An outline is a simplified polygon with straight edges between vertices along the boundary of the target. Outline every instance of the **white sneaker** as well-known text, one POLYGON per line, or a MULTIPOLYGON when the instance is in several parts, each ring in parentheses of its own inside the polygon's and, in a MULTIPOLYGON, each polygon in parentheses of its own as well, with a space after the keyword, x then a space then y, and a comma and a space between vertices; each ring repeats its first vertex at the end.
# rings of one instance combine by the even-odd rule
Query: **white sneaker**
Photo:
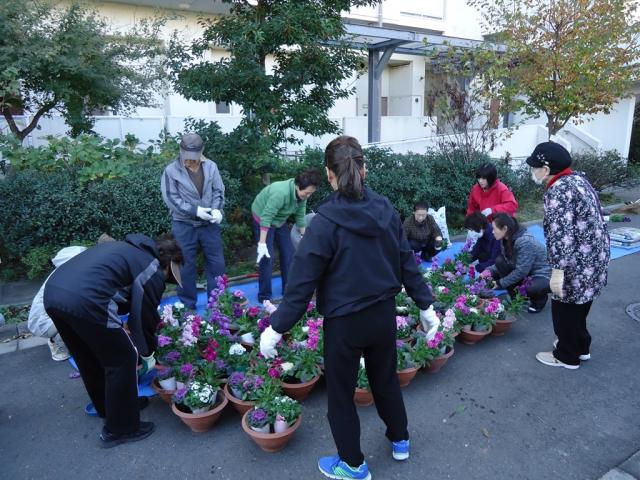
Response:
POLYGON ((59 335, 57 335, 52 338, 48 340, 48 345, 50 349, 52 358, 55 361, 62 361, 67 360, 71 356, 68 349, 59 335))
MULTIPOLYGON (((586 361, 591 359, 591 356, 589 352, 588 354, 580 355, 579 354, 579 359, 582 361, 586 361)), ((557 348, 558 340, 559 339, 556 339, 553 344, 553 348, 555 349, 557 348)))
POLYGON ((572 365, 566 364, 562 362, 554 357, 552 352, 540 352, 536 354, 536 359, 540 362, 544 364, 549 366, 562 367, 569 369, 578 369, 580 365, 572 365))

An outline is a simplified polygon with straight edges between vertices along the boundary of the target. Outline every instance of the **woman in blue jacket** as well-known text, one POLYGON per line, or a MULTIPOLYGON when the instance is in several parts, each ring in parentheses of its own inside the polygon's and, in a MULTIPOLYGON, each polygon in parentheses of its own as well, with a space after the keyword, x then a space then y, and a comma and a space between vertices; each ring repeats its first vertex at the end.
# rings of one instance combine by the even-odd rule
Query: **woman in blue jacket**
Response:
POLYGON ((403 460, 409 457, 407 418, 396 373, 396 350, 395 297, 404 284, 407 292, 421 309, 421 320, 432 337, 440 324, 431 306, 433 298, 417 267, 412 250, 404 233, 399 215, 387 199, 363 185, 366 171, 361 146, 354 137, 340 136, 332 141, 325 150, 325 165, 328 180, 334 191, 319 207, 294 256, 283 301, 271 318, 271 326, 262 334, 260 349, 265 357, 277 355, 275 348, 283 333, 290 329, 302 316, 313 293, 317 288, 317 307, 324 317, 325 351, 325 373, 328 395, 328 418, 339 455, 319 458, 319 469, 325 476, 336 479, 367 479, 371 477, 360 447, 360 424, 353 398, 360 358, 364 357, 367 374, 378 412, 387 427, 386 436, 391 442, 393 458, 403 460))

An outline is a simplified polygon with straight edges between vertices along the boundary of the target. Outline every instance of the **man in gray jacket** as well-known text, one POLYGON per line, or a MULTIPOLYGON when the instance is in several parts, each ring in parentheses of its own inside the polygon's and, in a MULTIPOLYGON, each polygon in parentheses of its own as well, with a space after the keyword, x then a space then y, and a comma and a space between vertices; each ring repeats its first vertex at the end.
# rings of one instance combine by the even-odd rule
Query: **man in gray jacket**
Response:
POLYGON ((197 133, 189 133, 182 136, 179 156, 165 168, 161 182, 162 196, 172 215, 172 232, 183 253, 184 263, 181 270, 182 288, 178 288, 178 296, 188 309, 195 309, 197 300, 196 281, 196 262, 198 247, 202 248, 205 260, 205 267, 207 278, 207 293, 216 287, 216 277, 224 274, 225 266, 220 226, 223 217, 224 187, 217 165, 212 161, 203 156, 203 140, 197 133))

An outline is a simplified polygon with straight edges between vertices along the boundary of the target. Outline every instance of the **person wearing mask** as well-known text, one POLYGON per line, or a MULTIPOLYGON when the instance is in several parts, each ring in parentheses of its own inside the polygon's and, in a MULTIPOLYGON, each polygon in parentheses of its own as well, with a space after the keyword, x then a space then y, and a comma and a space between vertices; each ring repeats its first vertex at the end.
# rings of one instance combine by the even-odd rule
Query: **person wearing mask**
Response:
POLYGON ((512 297, 516 295, 517 287, 526 279, 524 286, 530 304, 527 310, 531 313, 539 313, 547 303, 549 290, 549 281, 551 270, 547 258, 545 247, 536 240, 526 229, 521 227, 516 219, 504 213, 495 214, 492 224, 493 235, 500 243, 501 253, 495 258, 495 264, 487 268, 495 283, 495 287, 499 289, 506 289, 512 297))
POLYGON ((442 248, 443 237, 440 229, 432 216, 428 214, 428 204, 420 202, 415 204, 413 214, 406 218, 403 225, 404 230, 410 245, 414 252, 418 253, 423 261, 430 261, 442 248))
POLYGON ((327 178, 334 192, 318 209, 294 256, 290 278, 281 305, 270 317, 271 325, 261 334, 260 351, 268 359, 278 354, 276 348, 281 338, 302 316, 312 295, 317 288, 317 307, 324 318, 324 352, 329 424, 339 453, 335 456, 320 457, 318 467, 326 477, 337 479, 371 479, 369 469, 360 447, 360 424, 353 398, 360 360, 362 356, 378 412, 384 423, 394 459, 403 461, 409 457, 409 437, 406 413, 396 372, 396 348, 395 297, 403 286, 421 310, 420 317, 429 339, 438 331, 439 321, 432 307, 433 298, 417 267, 412 250, 404 233, 399 215, 388 199, 367 188, 364 182, 366 173, 362 149, 355 137, 341 136, 330 142, 325 151, 325 163, 327 178))
POLYGON ((494 164, 490 163, 485 163, 476 168, 476 174, 477 182, 472 188, 469 195, 466 216, 470 215, 475 212, 481 212, 490 222, 494 214, 502 212, 512 216, 515 216, 518 207, 518 203, 510 189, 497 178, 497 170, 494 164))
POLYGON ((552 268, 550 287, 552 294, 552 316, 554 329, 557 339, 553 344, 553 351, 538 352, 536 359, 546 365, 575 369, 579 368, 580 362, 590 359, 591 336, 587 328, 587 318, 594 300, 606 285, 610 258, 610 239, 598 195, 585 177, 570 168, 572 161, 570 154, 565 148, 555 142, 544 142, 536 146, 526 161, 531 168, 532 179, 538 184, 545 184, 543 225, 547 248, 547 255, 552 268))
POLYGON ((98 415, 106 420, 99 438, 101 447, 107 448, 147 438, 154 430, 154 423, 140 421, 138 393, 138 363, 145 372, 155 365, 156 330, 160 320, 158 309, 165 286, 165 280, 180 282, 181 251, 173 236, 162 237, 156 241, 142 234, 128 234, 124 240, 102 243, 79 254, 57 268, 48 279, 44 291, 44 304, 45 310, 74 358, 88 394, 98 415), (119 315, 128 314, 127 332, 119 315))
POLYGON ((500 243, 493 235, 493 230, 492 223, 487 221, 486 217, 479 212, 475 212, 465 217, 464 223, 464 227, 468 232, 467 238, 472 239, 474 243, 471 251, 472 261, 477 261, 476 268, 477 272, 482 272, 487 268, 495 263, 495 259, 500 253, 500 243))
POLYGON ((301 236, 305 234, 306 225, 305 218, 307 201, 316 190, 322 178, 316 169, 310 169, 301 172, 293 178, 287 180, 274 182, 263 188, 255 198, 251 207, 254 233, 257 240, 257 263, 259 267, 259 288, 258 299, 261 303, 272 298, 272 284, 273 246, 275 242, 279 252, 280 268, 283 293, 287 284, 290 265, 294 250, 292 242, 290 229, 286 222, 292 214, 295 218, 295 224, 301 236))
POLYGON ((179 155, 165 168, 161 183, 162 197, 172 216, 172 232, 182 251, 184 258, 182 269, 182 287, 178 289, 178 296, 187 309, 195 310, 197 301, 197 256, 199 247, 204 255, 208 294, 216 287, 216 278, 225 273, 225 264, 220 225, 223 217, 224 196, 225 188, 217 166, 214 162, 203 156, 204 145, 201 137, 195 133, 187 133, 181 138, 179 155))

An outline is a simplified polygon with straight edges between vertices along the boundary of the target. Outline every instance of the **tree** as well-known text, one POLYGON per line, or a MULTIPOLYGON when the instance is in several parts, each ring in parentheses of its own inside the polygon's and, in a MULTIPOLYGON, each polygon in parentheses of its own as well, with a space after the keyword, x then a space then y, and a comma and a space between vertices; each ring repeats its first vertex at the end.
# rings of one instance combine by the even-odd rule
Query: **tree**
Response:
POLYGON ((112 31, 96 13, 76 3, 64 8, 40 1, 3 0, 0 4, 0 110, 13 134, 21 141, 34 130, 42 117, 58 110, 63 115, 74 136, 91 130, 93 122, 90 116, 91 110, 109 108, 115 111, 127 112, 139 106, 145 106, 154 104, 155 92, 162 88, 164 73, 162 64, 165 48, 157 35, 164 20, 160 19, 142 21, 129 31, 123 33, 112 31), (14 117, 24 112, 34 114, 31 122, 22 129, 14 117))
POLYGON ((265 139, 274 151, 283 142, 297 142, 292 135, 287 135, 288 129, 315 135, 338 132, 338 126, 328 118, 327 113, 337 100, 348 97, 353 90, 343 84, 356 73, 360 56, 339 40, 346 35, 340 12, 354 6, 374 4, 374 0, 224 0, 231 4, 230 13, 215 19, 201 19, 204 30, 203 36, 189 45, 182 44, 176 37, 172 45, 172 69, 175 89, 188 99, 203 101, 234 102, 243 108, 244 117, 238 129, 251 132, 238 136, 265 139), (216 48, 226 50, 229 56, 217 61, 203 59, 204 53, 216 48), (275 61, 272 68, 266 67, 269 55, 275 61))
POLYGON ((478 8, 482 14, 484 26, 507 48, 503 54, 494 52, 494 62, 490 72, 493 80, 503 80, 502 88, 495 92, 496 97, 513 104, 514 99, 526 97, 518 102, 526 115, 537 115, 541 113, 546 116, 549 136, 554 135, 571 120, 577 123, 583 122, 586 116, 602 112, 609 113, 614 104, 621 98, 632 94, 632 85, 639 77, 640 46, 638 42, 640 26, 634 19, 638 6, 634 0, 469 0, 469 4, 478 8))

